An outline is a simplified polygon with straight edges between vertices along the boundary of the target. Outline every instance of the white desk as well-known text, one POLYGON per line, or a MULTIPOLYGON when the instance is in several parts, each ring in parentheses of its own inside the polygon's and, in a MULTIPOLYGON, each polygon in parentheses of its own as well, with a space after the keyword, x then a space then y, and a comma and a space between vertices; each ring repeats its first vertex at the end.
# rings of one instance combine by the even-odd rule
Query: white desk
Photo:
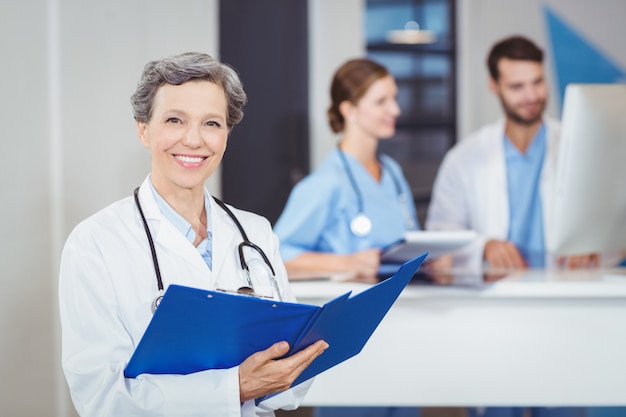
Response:
MULTIPOLYGON (((303 405, 355 405, 490 406, 626 405, 626 275, 608 275, 612 271, 549 272, 529 271, 480 287, 445 287, 408 285, 360 354, 318 376, 303 405)), ((291 283, 300 302, 320 305, 332 298, 351 290, 357 292, 369 287, 364 284, 313 281, 291 283)))

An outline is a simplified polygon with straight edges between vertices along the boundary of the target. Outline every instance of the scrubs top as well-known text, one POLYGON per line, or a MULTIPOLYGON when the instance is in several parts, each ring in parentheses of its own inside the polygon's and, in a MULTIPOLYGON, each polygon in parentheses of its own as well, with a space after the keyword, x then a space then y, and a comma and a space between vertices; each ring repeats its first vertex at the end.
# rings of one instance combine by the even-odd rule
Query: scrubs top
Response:
POLYGON ((347 167, 343 162, 341 152, 337 147, 316 170, 298 183, 292 191, 284 209, 274 228, 280 240, 281 257, 286 262, 305 252, 322 252, 342 254, 348 254, 371 248, 383 248, 401 239, 405 231, 419 229, 416 211, 409 186, 398 163, 384 153, 379 155, 382 171, 381 179, 378 183, 360 162, 347 153, 343 153, 347 167), (358 237, 350 230, 350 223, 359 213, 359 192, 362 197, 363 213, 371 220, 371 231, 365 236, 358 237), (351 182, 350 174, 354 179, 357 191, 351 182))
POLYGON ((545 267, 545 255, 542 205, 540 193, 540 180, 546 149, 546 128, 543 124, 524 153, 521 153, 505 135, 504 142, 510 215, 510 222, 508 240, 512 241, 518 248, 530 267, 545 267))

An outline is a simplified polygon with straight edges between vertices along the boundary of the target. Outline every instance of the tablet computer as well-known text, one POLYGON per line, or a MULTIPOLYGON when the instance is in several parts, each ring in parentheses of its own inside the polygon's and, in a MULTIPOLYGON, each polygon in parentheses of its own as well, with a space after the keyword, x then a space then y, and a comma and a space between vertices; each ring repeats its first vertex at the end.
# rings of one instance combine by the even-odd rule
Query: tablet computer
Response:
POLYGON ((428 252, 430 259, 455 251, 470 243, 477 237, 477 233, 472 230, 458 230, 456 231, 409 231, 404 234, 404 238, 400 241, 389 246, 383 250, 381 257, 381 264, 401 264, 418 256, 423 253, 428 252))

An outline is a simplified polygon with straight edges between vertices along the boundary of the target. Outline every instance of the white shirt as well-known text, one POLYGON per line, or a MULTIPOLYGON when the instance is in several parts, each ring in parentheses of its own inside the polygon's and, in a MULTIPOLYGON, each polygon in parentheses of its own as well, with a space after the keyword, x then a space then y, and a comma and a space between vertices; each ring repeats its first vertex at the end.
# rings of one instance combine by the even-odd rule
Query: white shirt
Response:
MULTIPOLYGON (((62 364, 76 410, 83 416, 264 416, 271 416, 276 408, 296 408, 310 385, 309 381, 265 401, 256 408, 252 400, 240 405, 238 367, 221 370, 210 370, 187 375, 141 375, 135 379, 124 378, 123 371, 151 318, 151 304, 158 292, 154 267, 146 234, 132 195, 117 202, 81 222, 68 237, 62 254, 59 287, 59 299, 62 330, 62 364)), ((160 212, 146 179, 140 188, 139 198, 153 237, 165 289, 171 283, 205 289, 236 289, 245 283, 243 272, 238 262, 237 247, 242 238, 231 218, 211 199, 213 241, 213 271, 210 270, 196 249, 160 212)), ((284 301, 294 301, 295 297, 289 288, 286 272, 280 256, 278 240, 266 219, 248 212, 232 209, 251 241, 263 248, 274 267, 284 301)))

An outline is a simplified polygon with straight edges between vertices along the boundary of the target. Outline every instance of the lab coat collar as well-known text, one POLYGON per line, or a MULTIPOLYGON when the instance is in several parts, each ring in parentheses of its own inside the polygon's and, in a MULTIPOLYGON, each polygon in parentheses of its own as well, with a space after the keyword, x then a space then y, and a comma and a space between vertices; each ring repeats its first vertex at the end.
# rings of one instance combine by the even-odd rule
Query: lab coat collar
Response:
POLYGON ((190 264, 207 274, 211 279, 211 284, 215 282, 214 277, 218 277, 226 257, 237 255, 226 249, 235 247, 232 242, 237 237, 232 220, 211 197, 211 217, 213 236, 212 248, 213 266, 213 271, 211 272, 198 251, 162 214, 155 199, 149 184, 150 177, 149 174, 139 189, 139 199, 141 203, 141 207, 148 222, 155 244, 163 246, 185 259, 190 264))
POLYGON ((504 155, 504 145, 503 140, 505 133, 505 124, 506 120, 503 118, 496 123, 491 135, 485 138, 490 142, 488 146, 492 150, 486 154, 492 159, 488 164, 494 167, 494 171, 487 170, 483 173, 491 178, 486 178, 481 182, 487 187, 491 187, 491 189, 487 194, 493 197, 493 204, 489 206, 492 211, 486 218, 492 219, 486 224, 488 232, 486 234, 492 238, 505 239, 508 230, 509 224, 508 185, 506 179, 506 163, 504 155))
POLYGON ((239 260, 237 250, 239 243, 244 239, 239 233, 233 221, 223 209, 217 204, 213 198, 210 198, 211 206, 211 217, 213 236, 212 254, 213 260, 213 273, 216 278, 220 276, 220 272, 226 263, 230 263, 235 259, 237 263, 237 267, 239 267, 239 260))

